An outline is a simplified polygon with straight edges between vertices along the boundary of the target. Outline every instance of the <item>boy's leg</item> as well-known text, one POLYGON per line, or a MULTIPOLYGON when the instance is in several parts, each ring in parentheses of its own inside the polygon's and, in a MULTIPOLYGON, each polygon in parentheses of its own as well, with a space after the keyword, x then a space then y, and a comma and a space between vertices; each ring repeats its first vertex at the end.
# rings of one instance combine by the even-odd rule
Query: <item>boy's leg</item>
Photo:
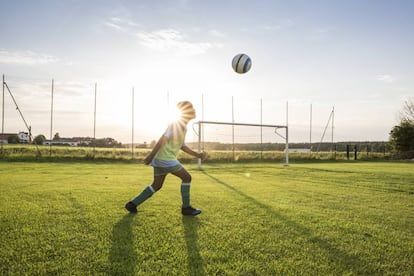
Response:
POLYGON ((140 205, 141 204, 149 198, 157 191, 161 188, 165 179, 166 175, 163 175, 159 176, 154 176, 154 180, 152 184, 146 187, 142 192, 129 202, 125 205, 125 208, 132 213, 136 213, 137 211, 136 206, 140 205))
POLYGON ((181 186, 182 206, 184 208, 190 207, 190 194, 191 176, 186 170, 183 166, 179 171, 173 172, 174 175, 178 177, 182 180, 181 186))
POLYGON ((190 174, 186 171, 184 167, 183 167, 178 171, 171 173, 178 177, 182 180, 181 186, 182 206, 182 214, 185 215, 197 215, 201 213, 201 210, 198 210, 191 207, 190 200, 190 193, 191 181, 192 179, 190 174))

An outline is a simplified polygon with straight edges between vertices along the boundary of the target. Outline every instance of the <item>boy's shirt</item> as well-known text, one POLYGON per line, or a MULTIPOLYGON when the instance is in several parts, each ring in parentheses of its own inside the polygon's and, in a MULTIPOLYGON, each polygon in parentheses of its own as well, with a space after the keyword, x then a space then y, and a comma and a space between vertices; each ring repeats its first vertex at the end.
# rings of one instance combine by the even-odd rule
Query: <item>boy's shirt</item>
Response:
POLYGON ((180 164, 178 160, 177 161, 177 156, 184 143, 187 130, 186 124, 179 121, 171 123, 166 130, 163 135, 167 137, 167 141, 165 145, 157 152, 154 158, 151 162, 151 166, 158 167, 168 167, 175 166, 180 164))

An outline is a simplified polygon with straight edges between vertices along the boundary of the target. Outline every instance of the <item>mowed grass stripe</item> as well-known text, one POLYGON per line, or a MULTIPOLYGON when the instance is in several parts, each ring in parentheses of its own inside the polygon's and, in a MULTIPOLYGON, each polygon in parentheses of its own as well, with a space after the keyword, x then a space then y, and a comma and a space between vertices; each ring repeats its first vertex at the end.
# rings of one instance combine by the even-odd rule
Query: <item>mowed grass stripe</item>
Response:
POLYGON ((414 176, 413 163, 349 163, 294 164, 288 167, 271 164, 207 164, 201 172, 193 165, 187 165, 193 175, 192 202, 194 206, 203 209, 203 213, 196 218, 181 217, 180 210, 179 180, 169 175, 162 190, 140 207, 138 216, 128 215, 122 207, 125 203, 153 180, 151 167, 134 164, 49 163, 0 163, 0 206, 2 239, 0 253, 2 274, 101 274, 120 275, 147 274, 210 275, 214 274, 239 275, 310 274, 314 275, 363 274, 410 274, 413 270, 414 242, 413 191, 414 176))

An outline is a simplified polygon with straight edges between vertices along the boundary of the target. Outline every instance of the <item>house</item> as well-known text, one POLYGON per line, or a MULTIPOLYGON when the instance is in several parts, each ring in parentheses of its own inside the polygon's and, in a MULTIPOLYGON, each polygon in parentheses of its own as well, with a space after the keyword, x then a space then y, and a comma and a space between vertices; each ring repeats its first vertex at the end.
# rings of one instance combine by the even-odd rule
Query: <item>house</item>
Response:
POLYGON ((9 138, 17 135, 18 138, 20 143, 24 143, 26 144, 31 142, 30 136, 28 132, 25 132, 21 131, 18 133, 5 133, 1 134, 0 132, 0 144, 8 144, 9 138))
POLYGON ((28 132, 25 132, 21 131, 17 134, 19 139, 20 143, 24 143, 26 144, 31 142, 30 136, 28 132))

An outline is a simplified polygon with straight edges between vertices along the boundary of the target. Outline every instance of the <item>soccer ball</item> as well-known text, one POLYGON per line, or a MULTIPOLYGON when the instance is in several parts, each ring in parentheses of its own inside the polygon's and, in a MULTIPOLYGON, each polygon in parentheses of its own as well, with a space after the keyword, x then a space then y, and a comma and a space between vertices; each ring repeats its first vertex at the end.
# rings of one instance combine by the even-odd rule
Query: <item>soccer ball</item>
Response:
POLYGON ((250 69, 252 64, 251 60, 249 56, 245 54, 238 54, 233 58, 232 63, 233 70, 238 73, 241 74, 248 72, 250 69))

